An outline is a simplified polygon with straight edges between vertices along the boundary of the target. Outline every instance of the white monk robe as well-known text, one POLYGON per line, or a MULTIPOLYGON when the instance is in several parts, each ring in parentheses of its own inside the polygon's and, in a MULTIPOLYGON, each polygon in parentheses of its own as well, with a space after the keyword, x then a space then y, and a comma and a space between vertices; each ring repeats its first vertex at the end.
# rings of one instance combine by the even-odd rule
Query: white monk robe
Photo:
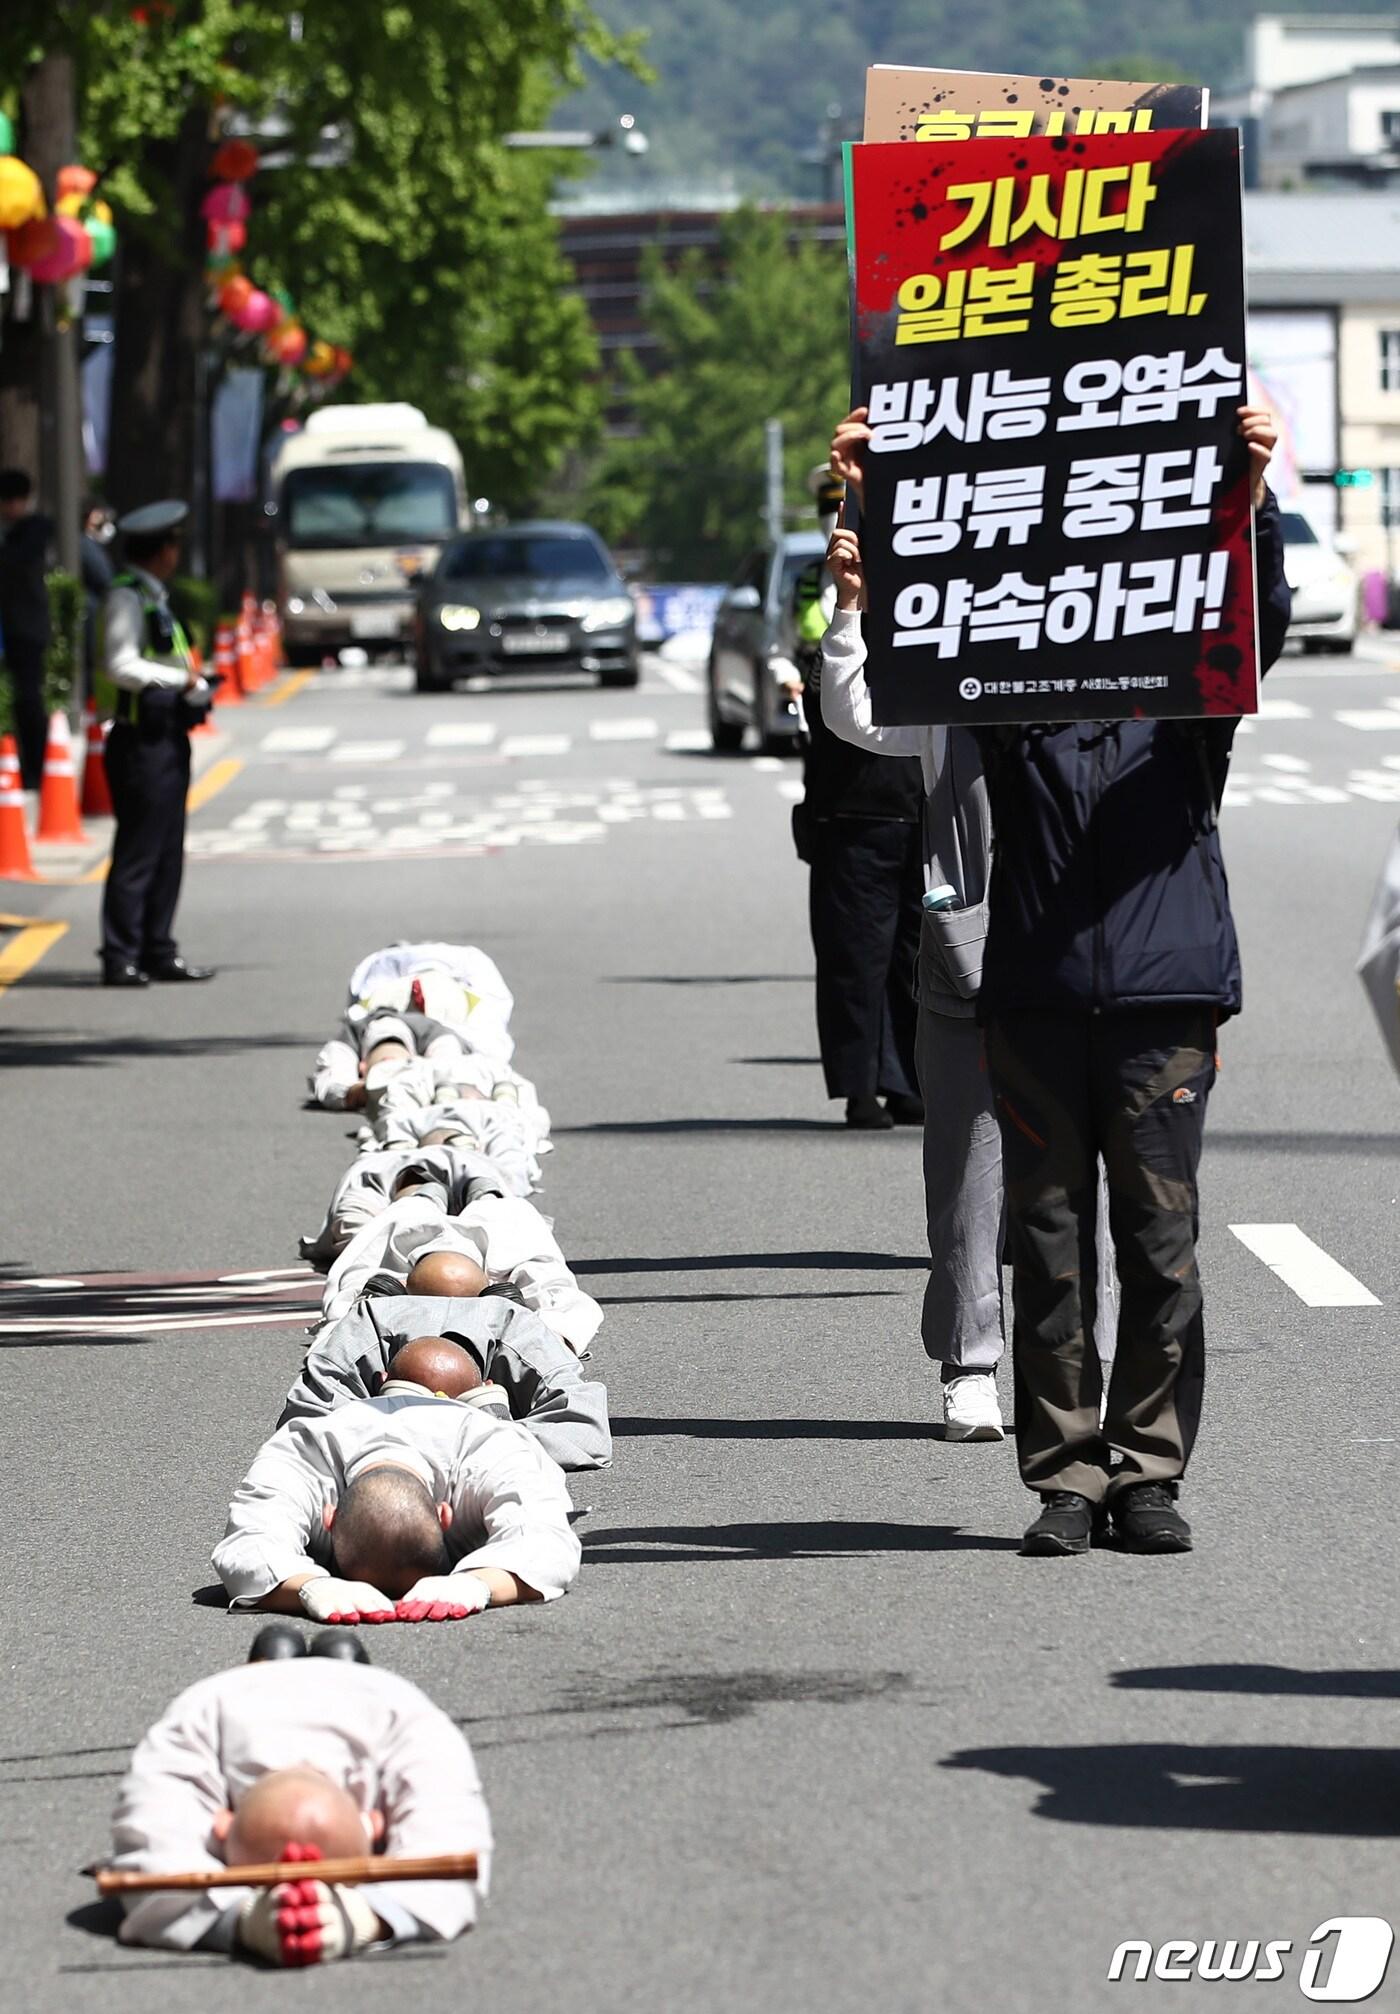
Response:
POLYGON ((528 1200, 487 1196, 470 1203, 458 1216, 447 1216, 429 1200, 411 1197, 398 1201, 366 1225, 339 1256, 328 1273, 322 1308, 322 1326, 340 1320, 372 1281, 381 1281, 386 1292, 400 1288, 418 1259, 434 1251, 460 1252, 476 1260, 493 1284, 507 1281, 519 1288, 525 1302, 576 1352, 584 1353, 604 1318, 596 1302, 581 1290, 543 1216, 528 1200))
MULTIPOLYGON (((381 1851, 402 1856, 476 1851, 479 1859, 478 1891, 488 1890, 492 1839, 489 1816, 471 1749, 457 1727, 409 1681, 383 1669, 310 1656, 244 1665, 201 1680, 179 1695, 138 1745, 120 1789, 113 1817, 114 1866, 128 1871, 197 1871, 224 1865, 223 1849, 210 1824, 266 1772, 309 1765, 349 1792, 363 1813, 382 1812, 386 1822, 381 1851)), ((236 1886, 209 1891, 160 1891, 125 1899, 121 1941, 186 1950, 200 1943, 231 1950, 238 1912, 254 1891, 236 1886)), ((476 1919, 476 1890, 464 1881, 358 1884, 358 1891, 388 1926, 393 1941, 454 1938, 476 1919)))
POLYGON ((352 1401, 321 1417, 298 1419, 279 1429, 264 1443, 234 1494, 224 1535, 211 1558, 234 1607, 250 1607, 288 1578, 311 1571, 335 1572, 332 1539, 323 1522, 323 1508, 337 1504, 347 1484, 375 1460, 393 1460, 415 1469, 437 1502, 451 1506, 445 1539, 453 1573, 488 1567, 513 1574, 548 1601, 564 1593, 577 1576, 582 1550, 568 1520, 570 1502, 562 1471, 524 1428, 460 1401, 414 1392, 352 1401))
POLYGON ((448 1214, 465 1206, 474 1183, 496 1193, 528 1193, 528 1184, 518 1156, 501 1163, 468 1141, 423 1147, 399 1147, 359 1156, 338 1180, 318 1232, 299 1241, 300 1255, 324 1271, 368 1222, 390 1208, 396 1184, 407 1178, 419 1185, 448 1214))

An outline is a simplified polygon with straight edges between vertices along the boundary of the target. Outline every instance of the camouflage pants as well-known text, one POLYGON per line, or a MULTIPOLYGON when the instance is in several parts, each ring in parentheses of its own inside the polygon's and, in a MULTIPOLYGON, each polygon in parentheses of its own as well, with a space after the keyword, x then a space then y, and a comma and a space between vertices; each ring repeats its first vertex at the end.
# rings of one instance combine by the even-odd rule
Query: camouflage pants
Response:
POLYGON ((1013 1351, 1017 1445, 1022 1479, 1033 1491, 1073 1490, 1097 1503, 1132 1482, 1174 1482, 1186 1468, 1199 1421, 1204 1371, 1203 1309, 1195 1251, 1198 1228, 1197 1176, 1207 1099, 1215 1077, 1213 1010, 1188 1007, 1102 1013, 1016 1013, 994 1018, 986 1029, 987 1059, 1002 1139, 1014 1312, 1013 1351), (1093 1344, 1096 1290, 1097 1157, 1107 1172, 1110 1223, 1121 1289, 1117 1346, 1102 1426, 1100 1361, 1093 1344))

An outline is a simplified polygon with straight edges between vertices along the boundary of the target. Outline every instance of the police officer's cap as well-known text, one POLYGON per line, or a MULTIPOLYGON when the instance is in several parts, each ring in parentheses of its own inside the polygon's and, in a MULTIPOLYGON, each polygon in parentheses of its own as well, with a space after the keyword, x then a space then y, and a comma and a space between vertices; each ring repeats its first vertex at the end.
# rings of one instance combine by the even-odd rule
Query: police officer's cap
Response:
POLYGON ((816 502, 819 516, 832 515, 843 501, 845 493, 845 482, 832 472, 828 465, 822 464, 810 471, 808 478, 808 487, 816 502))
POLYGON ((125 536, 146 539, 163 534, 175 535, 184 524, 189 514, 188 504, 178 500, 162 500, 131 511, 117 521, 117 531, 125 536))

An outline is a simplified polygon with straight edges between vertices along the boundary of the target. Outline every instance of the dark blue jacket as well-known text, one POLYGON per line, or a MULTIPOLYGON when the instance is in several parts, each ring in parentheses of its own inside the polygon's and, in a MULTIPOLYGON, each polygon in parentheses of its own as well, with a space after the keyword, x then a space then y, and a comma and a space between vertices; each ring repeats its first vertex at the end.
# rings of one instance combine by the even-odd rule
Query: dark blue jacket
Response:
MULTIPOLYGON (((995 834, 988 933, 979 1006, 981 1019, 1009 1011, 1108 1011, 1163 1005, 1211 1005, 1225 1018, 1241 1007, 1240 962, 1216 820, 1236 724, 1233 719, 1131 721, 979 729, 995 834)), ((1256 516, 1261 668, 1271 667, 1281 650, 1291 608, 1277 504, 1270 493, 1256 516)))

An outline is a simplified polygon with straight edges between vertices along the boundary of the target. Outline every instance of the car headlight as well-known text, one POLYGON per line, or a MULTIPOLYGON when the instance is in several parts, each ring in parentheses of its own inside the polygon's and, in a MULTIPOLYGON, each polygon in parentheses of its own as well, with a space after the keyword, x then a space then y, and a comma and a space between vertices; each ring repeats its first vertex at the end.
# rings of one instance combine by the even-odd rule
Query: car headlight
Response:
POLYGON ((634 614, 634 604, 629 596, 618 596, 603 599, 593 604, 587 613, 583 616, 581 625, 586 633, 620 625, 630 620, 634 614))
POLYGON ((464 632, 474 630, 478 627, 481 619, 481 612, 473 606, 447 603, 440 606, 436 611, 437 619, 441 627, 450 632, 464 632))
POLYGON ((287 600, 287 611, 293 615, 298 615, 304 612, 305 604, 301 597, 293 595, 287 600))

